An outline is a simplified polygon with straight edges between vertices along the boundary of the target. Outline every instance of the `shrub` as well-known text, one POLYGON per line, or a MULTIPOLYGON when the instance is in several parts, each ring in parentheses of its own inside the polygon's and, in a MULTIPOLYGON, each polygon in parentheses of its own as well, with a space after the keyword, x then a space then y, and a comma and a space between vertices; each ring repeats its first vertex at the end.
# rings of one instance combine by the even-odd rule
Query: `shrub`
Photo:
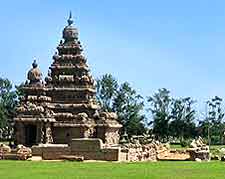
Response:
POLYGON ((186 147, 190 146, 191 140, 187 139, 183 140, 180 142, 180 144, 182 147, 186 147))

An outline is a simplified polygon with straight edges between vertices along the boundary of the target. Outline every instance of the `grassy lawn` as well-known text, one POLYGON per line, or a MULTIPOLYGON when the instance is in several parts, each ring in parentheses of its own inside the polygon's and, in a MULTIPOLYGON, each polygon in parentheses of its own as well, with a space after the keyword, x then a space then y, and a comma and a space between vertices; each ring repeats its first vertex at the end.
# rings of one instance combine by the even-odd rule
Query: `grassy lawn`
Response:
POLYGON ((221 162, 207 162, 203 163, 191 162, 157 162, 149 163, 151 162, 139 163, 111 163, 107 162, 91 163, 63 162, 46 162, 12 161, 0 161, 0 178, 5 179, 9 178, 10 179, 70 179, 116 179, 120 178, 123 179, 127 178, 132 179, 175 179, 225 179, 225 163, 221 162))
POLYGON ((173 144, 169 146, 171 147, 169 148, 174 149, 183 150, 189 147, 182 147, 181 145, 177 144, 173 144))

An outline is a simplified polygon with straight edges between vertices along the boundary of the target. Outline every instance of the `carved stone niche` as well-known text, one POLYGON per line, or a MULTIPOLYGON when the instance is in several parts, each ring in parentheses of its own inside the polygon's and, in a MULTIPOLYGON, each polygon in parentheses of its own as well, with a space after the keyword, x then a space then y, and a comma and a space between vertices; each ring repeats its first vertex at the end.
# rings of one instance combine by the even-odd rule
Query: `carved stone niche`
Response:
POLYGON ((105 143, 110 144, 118 144, 119 142, 120 136, 119 134, 119 130, 115 128, 107 128, 105 132, 105 143))
POLYGON ((90 81, 88 76, 87 75, 83 75, 81 78, 81 82, 85 85, 89 85, 89 83, 90 81))
POLYGON ((86 126, 81 128, 83 129, 81 130, 83 134, 83 138, 92 138, 94 136, 95 130, 94 126, 86 126))
POLYGON ((53 143, 53 138, 52 134, 51 123, 47 122, 45 125, 46 131, 46 143, 49 144, 53 143))
POLYGON ((68 81, 73 82, 74 80, 74 76, 72 75, 59 75, 59 81, 68 81))
POLYGON ((118 117, 116 113, 112 112, 102 112, 100 113, 99 113, 101 118, 106 120, 109 119, 113 119, 111 120, 116 119, 114 120, 118 119, 118 117))

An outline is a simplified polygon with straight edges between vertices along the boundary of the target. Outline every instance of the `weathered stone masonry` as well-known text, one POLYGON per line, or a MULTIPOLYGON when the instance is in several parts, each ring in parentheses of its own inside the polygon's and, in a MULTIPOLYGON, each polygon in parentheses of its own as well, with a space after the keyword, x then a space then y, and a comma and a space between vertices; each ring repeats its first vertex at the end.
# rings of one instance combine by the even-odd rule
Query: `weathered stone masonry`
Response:
POLYGON ((102 111, 96 100, 95 82, 88 67, 86 58, 82 54, 83 49, 78 38, 78 30, 73 26, 73 22, 71 14, 68 20, 68 24, 63 30, 63 40, 61 40, 53 57, 53 62, 50 67, 45 82, 42 79, 42 75, 35 60, 32 65, 32 69, 28 72, 27 80, 23 89, 25 95, 21 98, 20 103, 17 109, 17 115, 15 118, 15 125, 16 143, 30 146, 40 144, 68 144, 73 138, 98 138, 107 144, 117 144, 119 141, 119 130, 122 126, 117 121, 117 115, 114 113, 110 113, 102 111))

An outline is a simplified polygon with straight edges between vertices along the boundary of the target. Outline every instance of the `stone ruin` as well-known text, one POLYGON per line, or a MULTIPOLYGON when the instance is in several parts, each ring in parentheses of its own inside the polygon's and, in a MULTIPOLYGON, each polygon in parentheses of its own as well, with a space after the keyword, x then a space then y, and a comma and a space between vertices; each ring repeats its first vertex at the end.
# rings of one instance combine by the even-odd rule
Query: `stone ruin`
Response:
MULTIPOLYGON (((0 145, 0 159, 11 159, 24 160, 28 159, 32 156, 34 157, 38 157, 45 160, 63 160, 76 161, 93 160, 116 161, 136 162, 139 161, 209 161, 209 150, 204 151, 201 145, 196 148, 190 148, 186 150, 182 150, 170 149, 169 144, 163 144, 158 141, 152 140, 148 143, 141 143, 136 140, 130 141, 134 143, 126 142, 122 144, 113 144, 115 145, 104 144, 101 139, 93 138, 78 138, 76 139, 72 139, 69 144, 44 144, 34 145, 32 148, 32 153, 30 148, 20 145, 16 149, 12 149, 4 144, 0 145)), ((193 140, 198 143, 199 140, 193 140)))
POLYGON ((188 148, 187 150, 190 154, 190 156, 191 160, 202 161, 202 160, 205 161, 209 161, 210 159, 210 153, 209 146, 205 145, 202 138, 200 137, 197 139, 195 139, 191 142, 189 150, 188 148))
POLYGON ((102 111, 96 100, 95 82, 88 67, 86 58, 82 54, 83 49, 78 38, 78 30, 73 25, 72 15, 71 14, 68 20, 68 24, 63 30, 63 40, 61 40, 57 48, 57 51, 53 57, 53 62, 50 67, 45 82, 42 79, 42 74, 36 61, 33 61, 32 68, 28 73, 26 82, 22 89, 25 95, 21 98, 20 103, 17 109, 17 114, 15 118, 15 140, 16 144, 21 144, 27 146, 31 146, 41 144, 68 144, 73 138, 99 138, 106 144, 118 144, 120 136, 119 135, 119 130, 122 126, 117 120, 117 114, 102 111))
POLYGON ((210 159, 210 154, 209 147, 205 144, 200 136, 198 139, 194 139, 190 145, 190 148, 182 150, 172 149, 170 149, 170 145, 167 143, 168 144, 163 144, 158 141, 156 141, 148 136, 142 135, 144 136, 133 136, 128 144, 127 135, 125 134, 122 139, 123 144, 121 146, 121 151, 124 157, 125 156, 127 157, 122 159, 124 160, 122 161, 209 161, 210 159))
POLYGON ((22 145, 18 145, 17 148, 12 149, 8 146, 4 144, 0 144, 0 160, 6 159, 15 160, 27 160, 27 159, 32 157, 32 153, 31 149, 22 145))
POLYGON ((171 148, 167 147, 168 150, 162 150, 161 154, 158 155, 158 160, 162 160, 179 161, 209 161, 210 159, 210 153, 209 146, 205 145, 201 137, 198 137, 198 139, 194 139, 191 143, 189 147, 189 148, 181 150, 173 149, 169 149, 171 148))
MULTIPOLYGON (((54 150, 56 155, 61 151, 65 151, 62 155, 71 154, 66 151, 75 150, 73 140, 78 139, 82 141, 86 148, 96 145, 95 140, 90 139, 100 139, 102 143, 108 147, 107 151, 109 152, 112 145, 118 144, 120 139, 119 130, 122 126, 118 121, 117 114, 103 111, 96 100, 96 95, 95 82, 91 74, 87 64, 87 60, 82 53, 83 49, 78 38, 78 30, 73 25, 73 20, 70 12, 68 24, 63 30, 62 36, 64 40, 61 40, 53 57, 53 62, 50 67, 47 76, 43 82, 42 78, 42 74, 35 59, 32 65, 32 69, 28 71, 27 80, 22 88, 24 95, 21 97, 19 106, 17 108, 17 114, 14 119, 15 123, 15 144, 21 144, 27 147, 32 147, 33 150, 38 151, 54 150), (87 140, 91 140, 88 144, 84 144, 87 140)), ((47 154, 39 153, 39 155, 47 156, 47 154)), ((58 158, 58 156, 52 156, 52 159, 58 158)), ((102 148, 102 144, 99 144, 99 148, 102 148)), ((106 152, 105 147, 103 147, 106 152)))

